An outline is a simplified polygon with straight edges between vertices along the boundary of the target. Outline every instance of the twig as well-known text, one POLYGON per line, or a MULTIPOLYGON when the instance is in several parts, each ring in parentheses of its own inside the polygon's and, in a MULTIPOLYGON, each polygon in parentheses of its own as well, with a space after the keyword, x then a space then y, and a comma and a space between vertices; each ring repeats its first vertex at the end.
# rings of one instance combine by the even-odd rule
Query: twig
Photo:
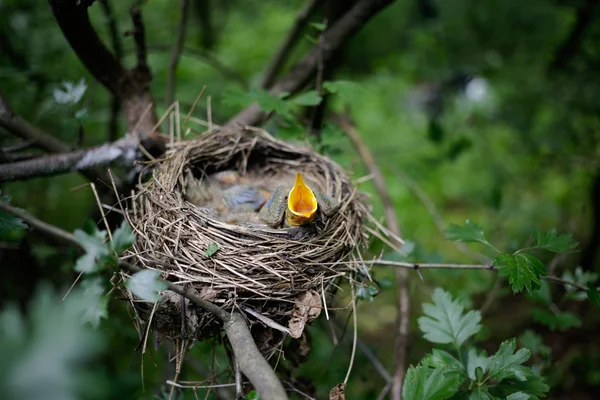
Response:
POLYGON ((260 86, 264 89, 268 89, 273 83, 277 75, 281 69, 286 59, 287 59, 301 37, 301 33, 302 29, 318 3, 318 0, 310 0, 300 12, 297 16, 295 21, 281 46, 270 61, 263 76, 260 86))
MULTIPOLYGON (((284 92, 294 93, 304 86, 315 73, 321 55, 323 62, 327 62, 337 49, 350 37, 362 28, 367 21, 390 4, 394 0, 360 0, 351 9, 323 34, 323 45, 315 47, 300 60, 295 65, 285 76, 272 86, 270 94, 280 94, 284 92)), ((252 104, 232 118, 225 124, 225 128, 241 126, 254 126, 263 118, 264 114, 257 104, 252 104)))
MULTIPOLYGON (((402 391, 402 386, 404 377, 406 370, 408 337, 409 332, 410 310, 410 300, 408 292, 408 282, 409 278, 408 271, 401 269, 396 269, 398 319, 397 324, 398 332, 396 336, 395 351, 396 355, 391 398, 394 400, 400 400, 402 391)), ((386 186, 385 181, 372 155, 360 138, 359 134, 353 126, 344 118, 339 118, 338 122, 341 128, 349 138, 372 176, 374 184, 383 204, 385 217, 388 228, 397 236, 401 236, 393 203, 386 186)))
POLYGON ((180 17, 178 26, 176 39, 172 49, 167 72, 166 95, 166 108, 173 102, 175 90, 175 78, 177 67, 183 46, 183 42, 185 38, 185 34, 186 30, 190 4, 189 0, 180 0, 180 17))
POLYGON ((140 8, 138 4, 134 4, 130 10, 130 15, 134 28, 132 33, 134 40, 137 60, 136 69, 148 69, 147 60, 147 50, 145 38, 145 28, 142 19, 141 12, 140 8))
MULTIPOLYGON (((230 313, 214 304, 203 299, 190 288, 186 288, 165 280, 161 280, 166 284, 168 289, 188 299, 194 304, 214 314, 223 321, 224 329, 233 349, 234 355, 239 362, 240 369, 255 387, 262 399, 269 400, 288 399, 282 384, 269 364, 260 353, 253 339, 250 331, 243 317, 238 312, 230 313)), ((81 246, 72 234, 52 225, 46 223, 6 203, 0 202, 0 208, 16 216, 45 233, 63 240, 69 243, 81 246)), ((138 273, 141 269, 125 261, 119 261, 119 267, 131 273, 138 273)))

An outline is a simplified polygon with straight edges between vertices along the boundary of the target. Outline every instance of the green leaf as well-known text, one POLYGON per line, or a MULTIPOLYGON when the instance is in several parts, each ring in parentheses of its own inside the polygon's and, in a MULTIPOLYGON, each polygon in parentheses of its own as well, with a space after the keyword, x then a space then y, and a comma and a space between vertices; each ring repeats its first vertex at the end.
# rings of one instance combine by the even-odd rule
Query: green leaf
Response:
POLYGON ((489 368, 489 364, 490 360, 484 352, 478 353, 476 349, 473 348, 469 350, 467 358, 467 365, 466 370, 469 378, 473 381, 477 381, 476 370, 481 368, 482 373, 486 373, 489 368))
POLYGON ((350 102, 356 98, 358 98, 362 91, 362 87, 358 84, 354 82, 348 81, 338 80, 340 81, 327 81, 323 83, 323 88, 330 93, 338 95, 346 102, 350 102))
POLYGON ((588 289, 586 293, 591 302, 599 306, 600 306, 600 296, 598 291, 595 285, 591 283, 587 284, 588 289))
MULTIPOLYGON (((23 221, 23 220, 1 209, 0 210, 0 237, 3 236, 12 234, 17 231, 29 228, 23 221)), ((10 203, 11 198, 8 196, 0 196, 0 202, 10 203)))
POLYGON ((517 293, 525 289, 530 292, 539 289, 541 286, 540 276, 548 275, 545 265, 537 258, 529 254, 519 253, 521 254, 501 254, 494 259, 494 266, 500 267, 499 272, 499 276, 508 276, 513 292, 517 293))
POLYGON ((578 245, 578 242, 574 241, 571 234, 557 234, 556 230, 553 229, 545 233, 538 231, 534 232, 535 246, 555 253, 560 253, 573 252, 578 245))
POLYGON ((74 233, 75 238, 80 245, 85 250, 85 254, 77 260, 75 267, 76 272, 91 273, 96 272, 102 268, 102 264, 99 259, 110 254, 109 249, 104 242, 106 235, 106 231, 98 231, 96 227, 93 233, 89 234, 81 230, 76 230, 74 233))
POLYGON ((465 366, 462 363, 449 353, 443 350, 437 349, 433 349, 431 353, 425 356, 422 362, 423 365, 435 368, 445 368, 449 371, 454 371, 466 376, 465 366))
POLYGON ((250 97, 247 92, 237 86, 227 90, 223 93, 222 102, 225 105, 235 107, 245 107, 253 103, 255 100, 250 97))
POLYGON ((161 297, 158 292, 167 288, 166 282, 159 280, 160 272, 155 270, 142 270, 134 274, 126 281, 126 285, 131 291, 135 295, 143 300, 150 302, 154 302, 159 301, 161 297))
POLYGON ((204 252, 204 256, 206 257, 210 257, 214 255, 219 249, 219 247, 217 243, 215 242, 211 242, 208 246, 206 251, 204 252))
POLYGON ((451 224, 444 232, 447 236, 447 240, 455 241, 459 241, 468 243, 475 242, 484 243, 482 244, 490 245, 485 236, 483 230, 480 225, 467 220, 464 226, 460 226, 455 224, 451 224))
POLYGON ((475 386, 472 390, 470 397, 469 395, 469 400, 493 400, 493 398, 490 394, 487 389, 488 389, 486 385, 475 385, 475 386))
POLYGON ((97 278, 93 279, 83 279, 82 286, 83 293, 86 300, 82 305, 84 312, 82 318, 82 322, 86 323, 89 322, 94 328, 98 328, 101 318, 107 318, 108 314, 108 296, 103 295, 104 289, 101 278, 97 278))
POLYGON ((124 220, 121 225, 114 233, 112 236, 113 238, 111 245, 114 252, 118 255, 122 254, 126 250, 134 243, 136 238, 132 231, 130 226, 128 222, 124 220))
POLYGON ((531 396, 520 391, 507 396, 506 400, 526 400, 530 399, 531 396))
POLYGON ((543 344, 542 337, 529 329, 523 333, 519 336, 518 341, 521 347, 528 348, 532 354, 539 354, 544 356, 548 356, 550 354, 551 348, 543 344))
POLYGON ((303 106, 315 106, 321 104, 322 98, 316 90, 312 90, 301 94, 293 98, 292 100, 295 104, 303 106))
POLYGON ((290 109, 290 105, 288 101, 283 99, 288 96, 288 93, 282 93, 278 95, 272 95, 264 90, 255 89, 251 89, 248 94, 250 98, 259 103, 259 105, 261 110, 268 113, 273 112, 286 117, 291 117, 290 109))
POLYGON ((458 373, 450 373, 444 368, 431 368, 421 365, 416 367, 410 366, 405 376, 402 393, 402 398, 406 400, 439 400, 448 399, 456 393, 464 380, 458 373))
POLYGON ((481 327, 480 323, 481 319, 481 315, 479 311, 472 310, 463 315, 464 307, 458 302, 453 300, 449 294, 440 288, 436 288, 432 297, 435 304, 423 304, 423 311, 427 315, 418 319, 419 327, 424 334, 424 338, 434 343, 452 343, 456 346, 460 347, 468 338, 480 331, 481 327))
POLYGON ((257 391, 256 390, 252 390, 246 395, 246 399, 249 400, 260 400, 260 398, 257 391))
POLYGON ((327 27, 327 25, 323 23, 310 23, 311 26, 320 31, 324 31, 327 27))
POLYGON ((532 311, 534 321, 546 326, 553 331, 565 331, 571 328, 581 326, 582 323, 580 318, 576 315, 570 312, 564 312, 554 313, 545 309, 535 308, 532 311))
POLYGON ((544 378, 533 374, 530 371, 526 381, 519 381, 511 379, 504 380, 493 387, 493 392, 496 397, 504 398, 511 394, 522 392, 530 395, 537 399, 537 397, 545 397, 545 393, 549 391, 549 387, 545 382, 544 378))
POLYGON ((502 343, 497 353, 489 358, 489 364, 488 379, 494 379, 498 381, 501 381, 508 378, 514 378, 520 381, 525 381, 530 374, 531 376, 531 370, 527 367, 521 365, 529 359, 531 355, 531 353, 528 349, 522 348, 515 353, 516 345, 516 339, 513 338, 502 343))

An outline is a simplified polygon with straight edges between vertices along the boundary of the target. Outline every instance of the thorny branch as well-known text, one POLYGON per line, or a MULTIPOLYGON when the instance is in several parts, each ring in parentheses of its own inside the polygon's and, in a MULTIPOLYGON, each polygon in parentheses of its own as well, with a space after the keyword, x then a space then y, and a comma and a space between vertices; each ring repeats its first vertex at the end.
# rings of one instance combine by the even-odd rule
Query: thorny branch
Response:
MULTIPOLYGON (((393 376, 392 391, 391 399, 400 400, 402 391, 402 385, 406 369, 410 313, 410 298, 408 292, 408 271, 404 269, 396 269, 397 295, 397 305, 398 309, 397 324, 398 334, 396 335, 395 352, 395 368, 393 376)), ((370 152, 360 138, 360 135, 347 119, 342 117, 338 121, 339 125, 349 138, 371 174, 378 193, 382 201, 387 225, 391 232, 398 236, 402 236, 398 225, 396 212, 383 177, 370 152)))
MULTIPOLYGON (((337 49, 350 37, 362 28, 368 20, 394 1, 392 0, 362 0, 357 3, 329 29, 322 36, 322 43, 311 50, 282 78, 270 90, 270 94, 280 94, 284 92, 295 93, 305 85, 316 72, 320 60, 325 64, 337 49)), ((240 112, 225 124, 225 128, 230 128, 238 126, 256 125, 262 119, 264 115, 257 104, 253 104, 240 112)))
MULTIPOLYGON (((282 384, 269 364, 259 351, 254 341, 244 318, 237 312, 230 313, 214 304, 200 297, 189 288, 185 288, 163 279, 167 285, 168 289, 188 299, 196 305, 214 314, 223 321, 223 327, 230 342, 236 358, 239 362, 240 369, 257 390, 262 399, 269 400, 284 400, 288 398, 282 384)), ((25 212, 11 205, 0 201, 0 208, 20 218, 28 224, 49 236, 58 238, 68 243, 81 246, 74 235, 55 226, 48 224, 25 212)), ((131 273, 138 273, 142 269, 121 260, 118 267, 131 273)))

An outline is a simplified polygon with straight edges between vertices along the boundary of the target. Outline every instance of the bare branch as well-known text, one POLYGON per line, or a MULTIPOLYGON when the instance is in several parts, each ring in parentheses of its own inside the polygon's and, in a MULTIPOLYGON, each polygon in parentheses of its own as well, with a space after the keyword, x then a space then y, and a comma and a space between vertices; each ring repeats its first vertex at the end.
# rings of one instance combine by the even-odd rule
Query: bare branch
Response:
POLYGON ((183 46, 187 24, 190 4, 189 0, 180 0, 180 19, 178 25, 176 40, 172 48, 167 74, 166 93, 166 106, 167 108, 173 103, 175 88, 175 78, 177 67, 183 46))
MULTIPOLYGON (((391 398, 394 400, 400 400, 401 398, 403 380, 406 370, 408 337, 409 333, 410 307, 410 298, 408 292, 408 284, 409 278, 408 271, 404 269, 396 269, 398 319, 397 325, 398 333, 396 336, 395 351, 395 369, 393 377, 392 391, 391 398)), ((349 138, 373 177, 374 184, 381 199, 383 204, 386 222, 389 229, 398 236, 402 236, 398 224, 394 206, 385 181, 372 155, 360 138, 359 134, 349 121, 341 117, 338 121, 339 125, 349 138)), ((401 242, 396 245, 400 246, 401 242)))
MULTIPOLYGON (((328 61, 332 55, 344 42, 361 28, 368 20, 390 4, 394 0, 361 0, 343 16, 329 29, 323 33, 322 44, 314 48, 301 59, 291 70, 288 74, 280 80, 271 88, 270 93, 275 94, 286 92, 293 93, 299 90, 315 74, 320 59, 324 62, 328 61)), ((225 128, 238 126, 255 125, 263 118, 264 114, 257 104, 252 104, 227 122, 225 128)))
POLYGON ((297 16, 295 21, 292 27, 289 31, 283 43, 269 63, 262 78, 261 87, 267 90, 273 83, 277 75, 281 69, 286 59, 287 59, 301 37, 301 32, 309 17, 316 7, 318 0, 309 0, 305 6, 297 16))
POLYGON ((6 164, 0 164, 0 181, 9 181, 26 180, 35 177, 51 176, 64 173, 82 171, 96 166, 105 165, 115 161, 119 161, 132 165, 134 160, 138 157, 138 142, 130 135, 117 141, 89 149, 70 152, 47 155, 27 160, 6 164))

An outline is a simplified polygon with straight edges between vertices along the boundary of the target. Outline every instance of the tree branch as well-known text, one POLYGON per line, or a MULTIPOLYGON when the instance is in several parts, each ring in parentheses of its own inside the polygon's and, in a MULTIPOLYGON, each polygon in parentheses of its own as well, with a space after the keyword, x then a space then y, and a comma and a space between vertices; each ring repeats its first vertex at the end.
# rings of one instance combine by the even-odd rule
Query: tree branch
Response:
POLYGON ((277 75, 281 69, 284 63, 300 38, 302 29, 318 3, 318 0, 309 0, 305 6, 297 16, 295 21, 292 27, 289 31, 284 41, 273 57, 270 61, 266 69, 262 79, 261 86, 264 89, 268 89, 273 83, 277 75))
MULTIPOLYGON (((308 53, 280 80, 271 88, 270 93, 277 94, 285 92, 294 93, 309 81, 316 71, 320 60, 327 62, 331 56, 346 40, 360 29, 368 20, 390 4, 394 0, 361 0, 322 35, 322 44, 315 47, 308 53)), ((233 128, 237 126, 256 125, 263 118, 264 114, 257 104, 252 104, 232 118, 225 124, 224 128, 233 128)))
MULTIPOLYGON (((402 386, 406 370, 408 337, 409 333, 410 309, 410 304, 409 289, 408 285, 409 279, 408 271, 404 269, 396 269, 397 295, 397 306, 398 310, 397 323, 397 331, 395 349, 395 365, 392 383, 392 390, 391 399, 396 400, 401 400, 402 386)), ((399 225, 392 199, 388 192, 386 183, 371 153, 362 141, 359 134, 350 122, 344 118, 339 118, 338 122, 341 128, 346 134, 359 154, 370 173, 373 177, 374 184, 383 204, 386 223, 389 229, 398 236, 401 236, 399 225)), ((398 248, 402 243, 397 243, 398 248)))
MULTIPOLYGON (((102 42, 91 25, 88 14, 88 8, 94 0, 49 0, 50 7, 65 37, 79 58, 93 76, 109 90, 113 95, 118 96, 125 112, 128 131, 132 132, 136 126, 143 139, 148 135, 153 134, 152 130, 156 123, 156 117, 153 106, 148 113, 147 108, 153 103, 149 90, 151 74, 145 63, 145 54, 138 56, 138 60, 144 59, 143 63, 139 62, 135 69, 126 70, 102 42)), ((143 29, 141 34, 137 25, 134 37, 139 48, 139 41, 143 39, 143 29)), ((140 24, 139 9, 134 16, 135 6, 132 10, 132 18, 140 24)))
POLYGON ((5 181, 11 181, 26 180, 35 177, 51 176, 64 173, 81 171, 89 169, 96 166, 106 165, 112 162, 120 161, 131 166, 138 157, 138 143, 136 139, 129 135, 115 142, 88 149, 69 152, 46 155, 31 159, 7 164, 0 164, 0 182, 5 181))
POLYGON ((49 152, 66 152, 70 150, 70 146, 55 138, 51 135, 37 128, 29 123, 13 112, 1 93, 0 94, 0 126, 28 141, 32 142, 37 146, 49 152))
MULTIPOLYGON (((223 321, 224 329, 231 344, 235 355, 240 364, 240 368, 257 390, 261 398, 265 400, 284 400, 288 398, 282 384, 271 367, 259 351, 255 343, 243 317, 238 312, 230 313, 196 294, 189 288, 184 288, 166 280, 161 280, 167 284, 168 289, 175 292, 188 299, 196 305, 214 314, 223 321)), ((0 208, 20 218, 27 223, 49 236, 58 238, 68 243, 81 247, 80 243, 76 240, 74 235, 55 226, 48 224, 21 210, 4 202, 0 202, 0 208)), ((121 260, 118 267, 132 273, 140 272, 141 269, 121 260)))
POLYGON ((190 3, 189 0, 180 0, 180 16, 175 43, 174 43, 169 61, 169 65, 167 73, 166 94, 166 108, 168 108, 173 102, 175 90, 175 78, 177 67, 183 46, 187 24, 190 3))

